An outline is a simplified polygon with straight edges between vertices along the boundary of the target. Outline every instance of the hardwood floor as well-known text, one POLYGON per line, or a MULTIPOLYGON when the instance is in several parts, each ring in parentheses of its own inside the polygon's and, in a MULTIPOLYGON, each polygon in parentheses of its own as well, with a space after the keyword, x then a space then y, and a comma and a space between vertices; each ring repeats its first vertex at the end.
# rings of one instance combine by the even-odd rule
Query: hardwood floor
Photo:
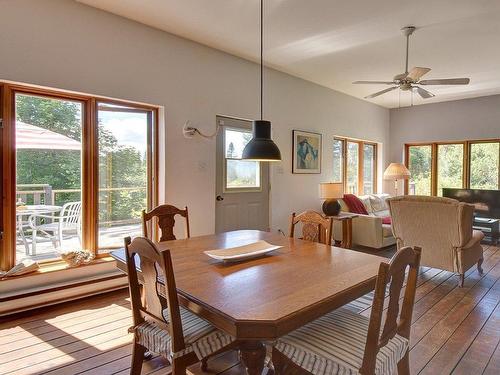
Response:
MULTIPOLYGON (((421 269, 412 325, 410 361, 412 374, 500 374, 500 248, 485 245, 484 275, 479 275, 475 268, 466 273, 464 288, 457 288, 457 277, 449 272, 426 268, 421 269)), ((131 351, 131 335, 126 332, 131 323, 128 294, 125 290, 44 309, 0 323, 0 374, 22 375, 35 374, 90 374, 94 375, 115 374, 123 375, 128 374, 131 351)), ((212 360, 209 365, 212 374, 233 375, 245 373, 237 363, 237 353, 233 352, 212 360)), ((143 374, 164 374, 169 372, 168 363, 159 356, 144 363, 143 374)), ((361 303, 357 307, 360 313, 369 316, 370 308, 361 303)), ((197 375, 203 372, 193 367, 192 372, 197 375)), ((385 255, 389 256, 391 252, 386 250, 385 255)))

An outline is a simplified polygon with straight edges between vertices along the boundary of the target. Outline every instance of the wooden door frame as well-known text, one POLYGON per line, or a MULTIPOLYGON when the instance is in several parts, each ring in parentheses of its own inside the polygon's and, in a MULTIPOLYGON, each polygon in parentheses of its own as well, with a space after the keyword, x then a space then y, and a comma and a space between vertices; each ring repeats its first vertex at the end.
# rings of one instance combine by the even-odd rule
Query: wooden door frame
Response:
MULTIPOLYGON (((97 107, 98 103, 106 103, 144 109, 152 114, 151 132, 148 125, 148 140, 147 155, 151 168, 148 167, 148 210, 158 203, 158 141, 159 107, 130 101, 112 99, 60 90, 0 81, 1 96, 0 103, 0 113, 3 125, 0 129, 0 141, 3 149, 0 154, 2 167, 2 220, 4 236, 0 241, 0 269, 7 270, 15 266, 17 232, 16 213, 16 165, 15 132, 15 94, 23 94, 77 102, 82 104, 82 199, 85 203, 82 207, 82 247, 94 253, 99 258, 107 255, 98 253, 99 249, 97 245, 98 226, 98 147, 97 136, 98 112, 97 107)), ((38 263, 54 263, 53 259, 38 263)))

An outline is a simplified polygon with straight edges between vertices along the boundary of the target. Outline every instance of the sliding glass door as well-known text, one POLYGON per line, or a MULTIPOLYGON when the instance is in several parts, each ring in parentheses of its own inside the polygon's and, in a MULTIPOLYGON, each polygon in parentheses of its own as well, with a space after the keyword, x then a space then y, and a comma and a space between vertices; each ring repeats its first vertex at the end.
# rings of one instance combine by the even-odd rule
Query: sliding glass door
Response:
POLYGON ((118 101, 112 101, 90 96, 0 83, 2 126, 0 127, 2 188, 3 202, 0 223, 3 236, 0 241, 0 268, 5 271, 26 258, 38 261, 51 261, 60 259, 62 253, 83 249, 98 255, 123 245, 123 237, 141 235, 141 210, 152 208, 156 201, 156 134, 157 108, 118 101))
POLYGON ((141 211, 148 208, 148 202, 151 198, 148 187, 152 169, 149 146, 151 142, 153 120, 151 111, 130 107, 115 105, 99 101, 98 108, 98 153, 99 157, 98 170, 99 179, 98 188, 98 248, 106 248, 121 247, 125 236, 136 236, 141 234, 141 211))

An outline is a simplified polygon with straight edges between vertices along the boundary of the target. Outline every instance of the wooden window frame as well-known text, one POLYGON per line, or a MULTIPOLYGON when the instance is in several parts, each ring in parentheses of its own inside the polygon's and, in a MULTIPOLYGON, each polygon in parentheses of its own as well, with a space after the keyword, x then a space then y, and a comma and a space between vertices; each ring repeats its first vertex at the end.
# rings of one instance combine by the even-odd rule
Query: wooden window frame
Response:
MULTIPOLYGON (((98 248, 98 168, 98 104, 103 103, 124 106, 146 111, 152 116, 151 131, 148 130, 147 161, 149 166, 148 171, 148 210, 158 203, 158 137, 159 107, 130 101, 114 99, 47 88, 43 88, 14 83, 0 81, 0 116, 2 123, 0 130, 0 144, 2 145, 1 162, 2 183, 0 188, 3 202, 0 222, 3 235, 0 241, 0 269, 7 270, 14 266, 16 262, 16 203, 16 177, 15 122, 15 95, 20 94, 72 101, 82 103, 82 199, 85 203, 82 208, 82 247, 94 253, 97 258, 107 257, 107 253, 98 248)), ((40 263, 49 263, 60 262, 60 258, 55 260, 38 261, 40 263)))
MULTIPOLYGON (((404 163, 407 168, 409 168, 409 151, 410 147, 427 146, 431 146, 432 149, 431 154, 431 196, 438 196, 438 161, 439 145, 463 145, 462 177, 462 188, 466 189, 470 189, 470 163, 471 147, 473 144, 484 143, 500 143, 500 138, 494 138, 492 139, 481 139, 454 141, 425 142, 415 143, 405 143, 404 158, 404 163)), ((404 186, 404 193, 407 195, 409 191, 409 180, 406 180, 404 186)), ((499 172, 499 186, 500 184, 500 170, 499 172)))
POLYGON ((347 143, 349 142, 358 144, 358 190, 357 195, 363 195, 362 192, 364 192, 364 177, 363 179, 364 170, 363 166, 364 162, 364 145, 369 145, 374 147, 374 163, 373 180, 372 182, 373 186, 373 190, 372 194, 376 194, 378 191, 378 145, 376 142, 364 141, 350 138, 342 137, 333 137, 334 141, 340 141, 342 145, 341 151, 342 159, 342 173, 341 177, 342 181, 334 181, 337 182, 342 182, 344 187, 344 192, 347 192, 347 143))

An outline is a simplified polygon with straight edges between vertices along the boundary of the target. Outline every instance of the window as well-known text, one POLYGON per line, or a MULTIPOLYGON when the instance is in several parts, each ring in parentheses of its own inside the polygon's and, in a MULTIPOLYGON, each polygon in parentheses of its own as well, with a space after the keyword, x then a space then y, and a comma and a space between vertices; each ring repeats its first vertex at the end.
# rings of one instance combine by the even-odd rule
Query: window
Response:
POLYGON ((464 163, 463 161, 464 155, 464 144, 437 144, 437 195, 442 196, 442 188, 463 188, 464 163))
POLYGON ((333 182, 344 182, 344 192, 350 194, 369 194, 376 193, 377 175, 377 145, 373 143, 341 138, 335 138, 333 141, 333 182))
POLYGON ((411 195, 431 195, 432 186, 431 181, 432 151, 432 146, 428 145, 424 145, 420 146, 410 146, 408 154, 408 164, 407 166, 411 174, 409 181, 409 189, 408 193, 411 195))
POLYGON ((500 142, 482 142, 480 143, 472 143, 470 146, 470 188, 475 189, 500 189, 500 170, 499 166, 500 152, 500 142))
POLYGON ((251 130, 231 128, 224 128, 225 172, 225 191, 248 191, 261 189, 261 183, 260 162, 254 161, 241 160, 243 150, 247 143, 251 140, 252 136, 251 130))
POLYGON ((500 140, 486 140, 482 141, 469 141, 441 143, 432 143, 416 145, 406 145, 406 164, 412 175, 406 186, 408 194, 429 195, 435 195, 442 196, 442 188, 499 189, 500 183, 500 140))
POLYGON ((363 194, 373 194, 377 188, 375 187, 376 181, 375 174, 376 170, 375 157, 375 153, 376 147, 372 144, 363 144, 363 194))
POLYGON ((104 254, 109 249, 122 246, 123 236, 141 234, 140 210, 151 208, 155 201, 155 175, 156 165, 155 148, 157 108, 129 103, 111 101, 89 96, 0 83, 2 97, 1 104, 4 126, 0 131, 2 165, 8 167, 1 170, 3 179, 11 182, 6 185, 2 219, 4 236, 0 253, 0 269, 8 269, 25 258, 41 261, 57 260, 63 252, 81 249, 86 249, 98 255, 100 248, 104 254))

